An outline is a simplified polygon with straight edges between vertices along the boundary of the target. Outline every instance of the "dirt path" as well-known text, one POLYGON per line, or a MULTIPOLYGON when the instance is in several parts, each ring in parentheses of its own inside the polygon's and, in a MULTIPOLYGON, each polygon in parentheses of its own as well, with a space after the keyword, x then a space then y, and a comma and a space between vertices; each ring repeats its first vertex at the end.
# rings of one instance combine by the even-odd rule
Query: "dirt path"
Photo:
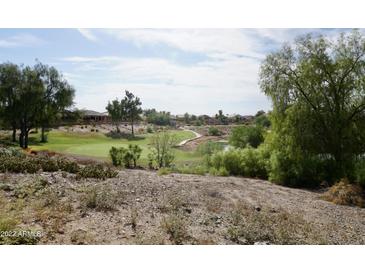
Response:
POLYGON ((188 129, 183 129, 184 131, 188 131, 194 133, 195 135, 195 137, 181 141, 177 146, 177 147, 181 147, 185 145, 189 142, 199 139, 201 136, 202 138, 202 135, 192 130, 188 129))

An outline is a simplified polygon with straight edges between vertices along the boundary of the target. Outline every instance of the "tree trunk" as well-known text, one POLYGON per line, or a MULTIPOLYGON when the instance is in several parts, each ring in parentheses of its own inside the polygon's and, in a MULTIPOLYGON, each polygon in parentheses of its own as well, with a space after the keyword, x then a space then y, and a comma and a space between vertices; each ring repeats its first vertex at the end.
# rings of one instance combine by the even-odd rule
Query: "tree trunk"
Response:
POLYGON ((41 128, 41 142, 43 143, 47 142, 45 134, 45 128, 43 125, 41 128))
POLYGON ((12 127, 12 142, 16 142, 16 127, 14 124, 12 127))
POLYGON ((132 131, 132 135, 134 138, 134 122, 132 118, 131 121, 131 125, 132 131))

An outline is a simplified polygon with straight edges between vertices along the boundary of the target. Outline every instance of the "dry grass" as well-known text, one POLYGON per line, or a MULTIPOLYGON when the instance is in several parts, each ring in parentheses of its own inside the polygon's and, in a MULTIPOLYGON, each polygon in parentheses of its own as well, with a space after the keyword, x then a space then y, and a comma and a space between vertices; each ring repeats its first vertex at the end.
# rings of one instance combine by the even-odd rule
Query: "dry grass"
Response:
POLYGON ((312 225, 299 216, 283 211, 278 212, 277 210, 271 209, 262 209, 258 211, 254 208, 240 202, 232 212, 230 223, 231 223, 226 232, 226 237, 230 240, 239 244, 253 244, 258 243, 291 245, 292 244, 322 244, 326 242, 319 231, 315 230, 313 225, 312 225))
POLYGON ((161 223, 161 227, 164 231, 164 232, 168 234, 169 238, 170 241, 174 244, 179 244, 177 245, 183 244, 190 239, 186 222, 184 217, 178 214, 171 214, 166 217, 164 217, 161 223))
POLYGON ((342 179, 331 187, 323 196, 323 199, 327 201, 332 202, 339 205, 346 205, 353 206, 364 207, 365 203, 364 198, 364 193, 362 188, 358 185, 352 184, 346 179, 342 179))

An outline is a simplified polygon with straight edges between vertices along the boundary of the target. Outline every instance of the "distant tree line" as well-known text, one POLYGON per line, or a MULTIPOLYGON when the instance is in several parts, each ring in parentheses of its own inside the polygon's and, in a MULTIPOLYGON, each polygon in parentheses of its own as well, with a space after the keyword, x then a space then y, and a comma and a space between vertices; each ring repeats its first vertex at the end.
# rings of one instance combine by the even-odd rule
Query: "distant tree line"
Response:
POLYGON ((12 130, 12 141, 17 142, 17 130, 20 130, 18 141, 20 147, 24 148, 28 148, 28 136, 31 129, 41 127, 41 141, 45 143, 46 139, 45 131, 59 120, 66 109, 73 105, 73 100, 75 92, 74 88, 70 85, 56 68, 38 62, 33 67, 29 66, 21 66, 9 62, 0 64, 0 116, 2 126, 12 130))

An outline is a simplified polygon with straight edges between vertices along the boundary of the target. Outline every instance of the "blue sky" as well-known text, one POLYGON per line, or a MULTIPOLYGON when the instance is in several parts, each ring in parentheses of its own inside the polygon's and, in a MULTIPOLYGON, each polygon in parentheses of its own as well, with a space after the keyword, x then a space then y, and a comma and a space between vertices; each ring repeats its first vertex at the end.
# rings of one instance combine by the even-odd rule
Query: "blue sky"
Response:
POLYGON ((19 64, 33 65, 37 59, 44 63, 55 66, 76 89, 75 107, 104 111, 108 101, 117 97, 121 98, 125 89, 131 91, 141 98, 144 108, 153 108, 170 111, 175 114, 182 114, 186 112, 198 114, 213 114, 222 108, 225 114, 255 114, 259 109, 270 110, 270 102, 260 91, 258 84, 258 75, 259 67, 266 54, 279 48, 283 42, 291 42, 297 36, 310 32, 323 33, 329 36, 336 36, 342 30, 334 29, 0 29, 0 62, 8 61, 19 64))

